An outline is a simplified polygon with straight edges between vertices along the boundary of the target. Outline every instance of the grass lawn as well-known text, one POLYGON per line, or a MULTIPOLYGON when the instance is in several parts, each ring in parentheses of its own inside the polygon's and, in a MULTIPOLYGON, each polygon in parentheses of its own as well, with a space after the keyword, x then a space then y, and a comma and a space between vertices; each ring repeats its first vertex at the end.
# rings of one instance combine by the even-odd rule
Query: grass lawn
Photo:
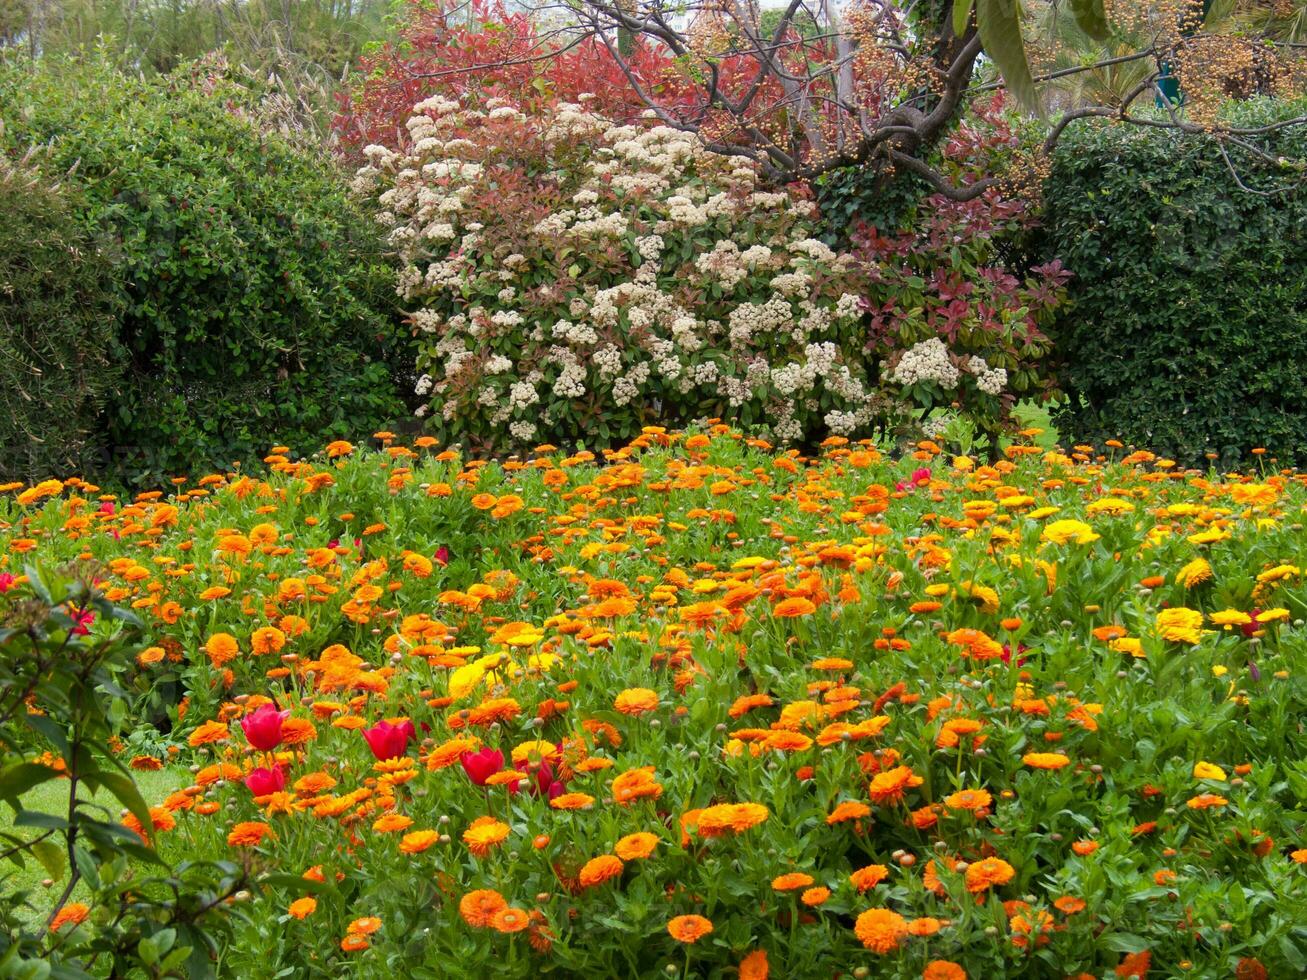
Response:
MULTIPOLYGON (((32 902, 38 907, 28 912, 34 919, 48 915, 48 904, 56 901, 66 877, 52 883, 44 890, 41 884, 48 880, 48 871, 34 859, 26 859, 22 868, 6 862, 0 873, 6 890, 12 887, 33 889, 32 902)), ((156 772, 137 772, 135 777, 138 788, 147 802, 153 805, 177 788, 188 785, 193 776, 183 767, 166 767, 156 772)), ((60 779, 47 782, 26 793, 22 799, 25 808, 32 811, 63 815, 67 805, 67 781, 60 779)), ((0 806, 0 831, 13 832, 14 812, 6 806, 0 806)), ((93 797, 116 813, 119 809, 118 801, 106 792, 93 797)), ((85 887, 80 883, 74 893, 74 899, 85 899, 85 887)), ((35 834, 29 828, 24 828, 17 833, 35 834)))

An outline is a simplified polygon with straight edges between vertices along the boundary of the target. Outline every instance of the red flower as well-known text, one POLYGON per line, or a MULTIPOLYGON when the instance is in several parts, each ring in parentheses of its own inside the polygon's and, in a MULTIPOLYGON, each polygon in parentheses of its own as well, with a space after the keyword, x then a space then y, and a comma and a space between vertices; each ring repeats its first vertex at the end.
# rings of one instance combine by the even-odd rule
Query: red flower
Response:
POLYGON ((382 721, 370 728, 361 731, 375 758, 382 761, 399 757, 405 753, 409 740, 415 737, 416 732, 412 722, 407 720, 399 724, 382 721))
POLYGON ((275 748, 282 742, 282 724, 290 714, 290 710, 279 711, 274 704, 264 704, 252 713, 241 719, 240 723, 248 742, 253 748, 263 751, 269 751, 275 748))
POLYGON ((13 588, 16 581, 16 576, 8 572, 0 573, 0 593, 6 592, 13 588))
POLYGON ((478 786, 484 786, 489 777, 502 770, 505 757, 501 751, 486 747, 474 753, 468 752, 463 753, 460 760, 465 771, 473 783, 478 786))
POLYGON ((262 767, 252 770, 243 781, 254 797, 263 797, 284 789, 286 782, 286 774, 284 768, 280 766, 273 768, 262 767))
POLYGON ((450 558, 450 552, 447 546, 441 545, 436 551, 434 557, 434 561, 441 566, 447 566, 450 558))

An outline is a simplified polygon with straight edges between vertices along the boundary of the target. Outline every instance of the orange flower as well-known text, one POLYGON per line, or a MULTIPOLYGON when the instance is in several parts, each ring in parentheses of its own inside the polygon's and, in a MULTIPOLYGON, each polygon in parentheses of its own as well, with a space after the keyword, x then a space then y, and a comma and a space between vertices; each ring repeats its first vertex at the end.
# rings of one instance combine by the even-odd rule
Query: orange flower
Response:
POLYGON ((513 908, 503 908, 494 914, 490 923, 491 927, 501 933, 515 933, 525 930, 530 923, 528 913, 521 909, 513 908))
POLYGON ((382 816, 372 824, 373 831, 380 833, 390 833, 405 830, 413 824, 412 818, 399 814, 390 813, 382 816))
POLYGON ((1087 856, 1095 852, 1100 846, 1096 841, 1077 841, 1072 844, 1072 849, 1074 853, 1080 856, 1087 856))
POLYGON ((236 823, 226 839, 229 846, 245 846, 252 847, 257 846, 262 842, 263 838, 271 833, 271 828, 265 823, 256 821, 236 823))
POLYGON ((817 607, 810 599, 799 596, 784 599, 773 606, 772 615, 778 618, 796 618, 809 615, 815 612, 817 607))
POLYGON ((1121 978, 1142 978, 1146 976, 1151 963, 1151 951, 1145 950, 1140 952, 1127 955, 1115 969, 1117 976, 1121 978))
POLYGON ((229 730, 227 725, 216 721, 206 721, 196 728, 191 734, 187 743, 193 748, 225 741, 229 736, 229 730))
POLYGON ((1217 794, 1209 793, 1204 793, 1187 800, 1186 804, 1190 809, 1199 810, 1228 805, 1228 799, 1217 794))
POLYGON ((1011 865, 1001 859, 990 857, 970 864, 965 873, 965 879, 968 890, 973 893, 980 893, 993 886, 1005 884, 1015 876, 1015 870, 1011 865))
POLYGON ((423 852, 438 843, 440 836, 436 831, 428 830, 418 830, 404 835, 400 843, 399 849, 401 853, 412 855, 423 852))
POLYGON ((659 706, 659 696, 655 691, 645 688, 630 688, 619 693, 614 702, 614 708, 621 713, 630 716, 636 716, 655 711, 659 706))
POLYGON ((256 655, 262 655, 278 653, 282 650, 286 642, 286 636, 281 630, 274 627, 262 627, 254 632, 251 636, 251 648, 256 655))
POLYGON ((572 792, 559 795, 550 801, 549 805, 553 808, 559 810, 573 810, 588 809, 594 805, 595 798, 587 794, 578 792, 572 792))
POLYGON ((1047 770, 1054 770, 1062 768, 1070 763, 1069 757, 1060 753, 1049 753, 1031 752, 1023 755, 1022 760, 1024 764, 1033 768, 1047 770))
POLYGON ((867 891, 887 878, 889 873, 888 867, 877 864, 873 864, 864 867, 850 874, 849 879, 859 893, 867 891))
POLYGON ((491 848, 503 842, 508 836, 510 829, 508 825, 490 816, 476 818, 462 835, 462 839, 474 856, 484 859, 489 853, 491 848))
POLYGON ((697 942, 700 938, 713 932, 713 923, 703 916, 691 914, 676 916, 668 922, 667 929, 670 935, 679 942, 690 944, 697 942))
POLYGON ((624 866, 622 860, 612 855, 601 855, 586 862, 578 874, 579 883, 586 888, 597 886, 622 873, 624 866))
POLYGON ((466 924, 476 928, 492 927, 494 916, 508 907, 506 901, 500 893, 492 889, 479 889, 465 894, 459 904, 459 911, 466 924))
POLYGON ((789 891, 805 888, 813 884, 814 880, 810 875, 799 872, 792 872, 778 876, 772 880, 772 888, 778 891, 789 891))
POLYGON ((719 804, 705 808, 698 814, 698 829, 702 836, 717 836, 728 830, 740 833, 765 821, 770 813, 766 806, 754 803, 740 803, 736 804, 719 804))
POLYGON ((651 765, 627 771, 614 778, 611 785, 614 801, 622 806, 627 806, 639 799, 657 799, 662 795, 663 787, 653 779, 654 769, 651 765))
POLYGON ((738 966, 739 974, 739 980, 769 980, 769 963, 765 950, 756 950, 745 956, 738 966))
POLYGON ((865 804, 855 801, 840 802, 836 807, 826 818, 827 825, 833 825, 852 820, 858 820, 870 815, 871 809, 865 804))
POLYGON ((657 835, 647 832, 637 832, 620 838, 614 848, 614 853, 624 861, 643 859, 649 857, 657 846, 659 839, 657 835))
POLYGON ((292 917, 298 920, 303 920, 316 911, 317 905, 316 899, 309 897, 302 897, 292 902, 287 909, 288 914, 292 917))
POLYGON ((1068 915, 1077 913, 1086 909, 1086 904, 1083 900, 1073 896, 1062 896, 1055 900, 1053 904, 1060 911, 1068 915))
POLYGON ((922 980, 967 980, 967 975, 964 969, 956 963, 946 960, 935 960, 928 962, 922 973, 922 980))
POLYGON ((897 949, 903 937, 907 935, 907 922, 900 914, 884 908, 874 908, 863 912, 858 917, 855 924, 855 932, 865 948, 880 954, 887 954, 897 949))
POLYGON ((916 776, 910 767, 900 765, 874 776, 869 787, 869 796, 876 805, 892 805, 902 802, 905 792, 922 784, 923 779, 916 776))
POLYGON ((975 790, 963 790, 949 795, 943 801, 946 807, 956 810, 964 810, 975 812, 988 808, 992 802, 992 795, 984 789, 975 790))
POLYGON ((826 902, 829 898, 831 894, 830 889, 823 886, 819 886, 805 890, 800 897, 803 904, 809 907, 817 907, 826 902))
POLYGON ((70 902, 62 907, 51 922, 49 928, 49 932, 56 932, 65 925, 70 924, 76 925, 82 923, 88 917, 90 909, 86 904, 75 902, 70 902))
POLYGON ((347 933, 351 935, 356 935, 363 936, 370 935, 378 931, 381 927, 382 923, 380 919, 374 916, 358 918, 352 921, 347 928, 347 933))

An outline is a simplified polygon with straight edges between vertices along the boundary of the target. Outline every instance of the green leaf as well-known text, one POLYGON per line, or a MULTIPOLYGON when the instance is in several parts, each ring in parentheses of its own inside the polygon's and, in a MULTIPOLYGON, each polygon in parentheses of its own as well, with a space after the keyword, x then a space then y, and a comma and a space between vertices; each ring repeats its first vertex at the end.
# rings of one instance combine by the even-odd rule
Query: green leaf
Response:
POLYGON ((960 36, 964 34, 968 28, 974 0, 957 0, 953 7, 953 28, 954 34, 960 36))
POLYGON ((15 800, 28 790, 35 786, 59 776, 58 771, 39 763, 25 762, 11 766, 0 772, 0 799, 8 799, 15 800))
POLYGON ((1095 40, 1101 40, 1107 37, 1110 32, 1110 26, 1108 22, 1105 9, 1104 0, 1070 0, 1070 9, 1080 29, 1095 40))
POLYGON ((101 771, 96 777, 140 822, 142 827, 147 828, 152 827, 152 819, 149 812, 149 808, 133 781, 125 775, 101 771))
POLYGON ((40 840, 31 844, 29 849, 52 879, 59 880, 63 878, 66 868, 66 862, 64 850, 49 840, 40 840))
POLYGON ((1021 31, 1018 0, 976 0, 976 15, 978 28, 985 52, 1000 70, 1006 86, 1024 107, 1040 112, 1039 101, 1027 58, 1021 31))

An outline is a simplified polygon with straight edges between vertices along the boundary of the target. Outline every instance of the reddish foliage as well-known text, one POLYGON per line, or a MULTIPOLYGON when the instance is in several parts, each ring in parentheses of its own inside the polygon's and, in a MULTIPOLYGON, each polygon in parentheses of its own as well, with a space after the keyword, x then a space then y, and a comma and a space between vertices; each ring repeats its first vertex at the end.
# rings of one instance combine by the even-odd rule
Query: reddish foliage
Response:
MULTIPOLYGON (((462 6, 456 16, 443 5, 416 0, 407 0, 408 8, 398 41, 359 61, 360 82, 339 97, 340 107, 332 125, 345 152, 356 157, 370 142, 398 148, 407 139, 404 125, 416 103, 435 94, 478 106, 493 98, 503 99, 529 113, 558 101, 577 102, 584 93, 595 97, 590 107, 621 123, 638 117, 646 107, 603 43, 591 37, 562 50, 541 33, 528 13, 508 13, 500 0, 473 0, 470 13, 462 6)), ((672 111, 687 106, 691 83, 678 74, 670 58, 637 38, 627 62, 647 94, 672 111)))

